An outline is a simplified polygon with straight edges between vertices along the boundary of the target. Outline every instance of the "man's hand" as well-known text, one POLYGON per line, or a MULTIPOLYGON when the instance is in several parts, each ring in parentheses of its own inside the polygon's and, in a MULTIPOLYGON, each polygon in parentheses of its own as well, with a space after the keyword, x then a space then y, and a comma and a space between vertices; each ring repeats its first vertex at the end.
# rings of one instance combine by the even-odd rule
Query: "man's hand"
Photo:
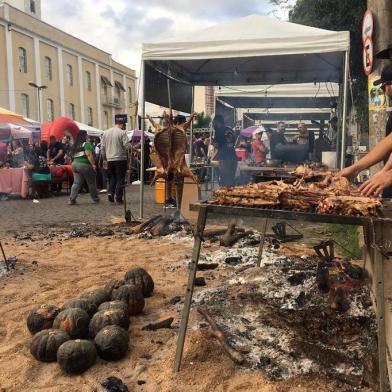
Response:
POLYGON ((340 171, 336 174, 339 177, 346 177, 346 178, 351 180, 355 178, 360 172, 362 170, 360 170, 354 165, 351 166, 346 168, 345 168, 340 171))
POLYGON ((105 160, 103 162, 103 168, 104 170, 108 170, 108 162, 109 161, 105 160))
POLYGON ((383 190, 388 187, 392 186, 392 170, 387 171, 381 171, 375 175, 369 180, 364 183, 360 188, 361 193, 365 196, 376 196, 380 195, 383 190))

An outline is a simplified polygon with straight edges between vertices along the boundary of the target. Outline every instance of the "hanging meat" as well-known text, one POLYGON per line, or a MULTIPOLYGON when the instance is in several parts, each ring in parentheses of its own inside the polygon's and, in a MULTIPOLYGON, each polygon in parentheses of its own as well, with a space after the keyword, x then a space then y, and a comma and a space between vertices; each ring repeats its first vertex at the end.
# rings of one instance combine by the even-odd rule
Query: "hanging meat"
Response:
POLYGON ((194 117, 193 113, 188 121, 181 125, 173 125, 172 117, 164 113, 162 126, 158 124, 148 115, 149 120, 156 130, 154 141, 154 147, 158 157, 157 167, 152 184, 154 184, 156 180, 160 178, 176 180, 185 177, 190 177, 197 183, 197 178, 188 167, 185 160, 185 156, 187 149, 186 130, 194 117))

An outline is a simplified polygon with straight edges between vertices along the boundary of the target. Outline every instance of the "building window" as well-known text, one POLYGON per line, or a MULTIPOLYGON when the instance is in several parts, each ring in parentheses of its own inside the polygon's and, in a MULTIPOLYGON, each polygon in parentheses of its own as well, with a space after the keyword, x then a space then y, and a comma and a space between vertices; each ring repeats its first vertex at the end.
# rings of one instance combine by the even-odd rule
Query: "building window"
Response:
POLYGON ((103 93, 104 103, 107 103, 108 101, 108 87, 107 85, 103 83, 102 85, 102 89, 103 93))
POLYGON ((129 104, 132 104, 132 91, 131 87, 128 87, 128 100, 129 104))
POLYGON ((26 94, 21 94, 21 101, 22 115, 27 118, 30 117, 29 108, 29 96, 26 94))
POLYGON ((93 109, 90 107, 89 106, 87 111, 88 119, 88 124, 89 126, 93 126, 93 109))
POLYGON ((88 71, 86 71, 86 77, 87 87, 88 91, 92 91, 92 86, 91 73, 88 71))
POLYGON ((117 84, 115 90, 116 91, 115 102, 115 103, 119 104, 120 103, 121 95, 121 90, 119 86, 117 84))
POLYGON ((19 71, 25 73, 27 73, 27 62, 26 49, 22 47, 20 47, 18 48, 19 58, 19 71))
POLYGON ((72 103, 69 104, 68 113, 69 117, 71 117, 74 121, 75 119, 75 105, 72 103))
POLYGON ((69 86, 73 86, 73 70, 71 65, 67 64, 66 68, 67 82, 69 86))
POLYGON ((104 129, 108 129, 109 125, 108 127, 108 112, 106 111, 103 112, 104 122, 103 120, 104 124, 103 125, 104 129))
POLYGON ((52 80, 52 63, 51 58, 47 57, 45 57, 45 76, 46 80, 52 80))
POLYGON ((49 122, 53 121, 54 119, 54 103, 52 99, 48 99, 47 102, 47 118, 49 122))
POLYGON ((36 4, 35 0, 30 0, 30 11, 32 14, 36 14, 36 4))

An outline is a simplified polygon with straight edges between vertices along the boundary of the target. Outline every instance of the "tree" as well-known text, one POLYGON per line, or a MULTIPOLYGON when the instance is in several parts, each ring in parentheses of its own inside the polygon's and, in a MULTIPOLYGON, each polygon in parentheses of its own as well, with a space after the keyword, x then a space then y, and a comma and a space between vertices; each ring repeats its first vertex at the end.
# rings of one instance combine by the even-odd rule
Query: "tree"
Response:
MULTIPOLYGON (((363 74, 362 55, 362 40, 361 36, 362 24, 362 19, 367 7, 367 0, 297 0, 295 5, 291 9, 289 13, 289 21, 313 27, 337 31, 350 31, 351 44, 350 57, 350 74, 352 82, 354 104, 357 110, 357 120, 360 125, 362 132, 368 132, 368 104, 367 77, 363 74)), ((272 4, 287 7, 287 0, 270 0, 272 4)))
POLYGON ((195 115, 195 119, 194 122, 195 128, 209 128, 211 123, 211 117, 207 116, 206 117, 204 112, 200 112, 202 113, 198 113, 195 115))

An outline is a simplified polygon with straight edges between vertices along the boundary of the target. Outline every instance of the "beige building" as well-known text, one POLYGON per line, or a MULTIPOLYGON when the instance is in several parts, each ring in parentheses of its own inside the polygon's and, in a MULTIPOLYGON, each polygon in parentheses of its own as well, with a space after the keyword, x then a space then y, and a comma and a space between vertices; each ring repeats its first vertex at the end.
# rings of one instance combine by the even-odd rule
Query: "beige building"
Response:
MULTIPOLYGON (((115 114, 130 114, 136 99, 136 80, 135 71, 115 62, 111 55, 46 23, 41 20, 41 0, 0 0, 0 106, 38 121, 47 122, 61 116, 69 116, 78 121, 100 129, 105 129, 113 125, 115 114), (37 89, 41 86, 46 88, 37 89), (36 87, 31 86, 32 82, 36 87)), ((133 128, 136 124, 130 124, 133 128)))

